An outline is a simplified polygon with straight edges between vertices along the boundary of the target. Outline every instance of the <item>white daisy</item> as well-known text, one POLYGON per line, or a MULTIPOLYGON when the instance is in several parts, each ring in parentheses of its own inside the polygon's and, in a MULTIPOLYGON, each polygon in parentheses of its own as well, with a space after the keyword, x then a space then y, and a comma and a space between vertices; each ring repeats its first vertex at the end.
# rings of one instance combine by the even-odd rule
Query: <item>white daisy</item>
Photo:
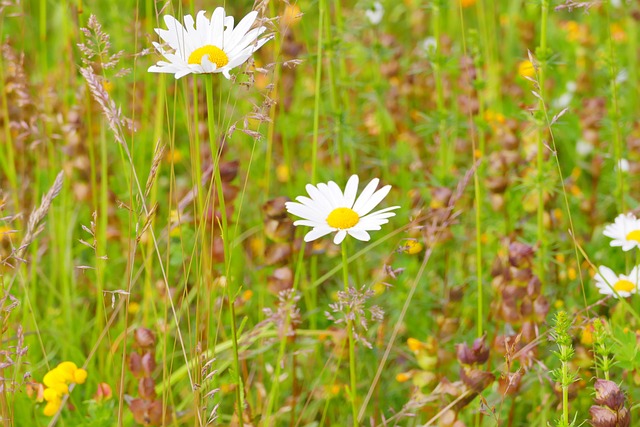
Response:
POLYGON ((316 186, 308 184, 306 189, 310 197, 300 196, 295 199, 299 202, 286 202, 286 208, 288 212, 304 219, 293 222, 296 226, 301 225, 313 227, 304 237, 305 242, 310 242, 335 231, 334 244, 340 244, 348 234, 361 241, 370 241, 369 231, 380 230, 382 224, 388 223, 388 219, 396 214, 390 211, 400 208, 395 206, 370 213, 389 193, 391 186, 387 185, 376 191, 380 179, 373 179, 365 188, 356 200, 359 180, 358 175, 352 175, 347 182, 344 193, 335 182, 321 183, 316 186))
POLYGON ((365 15, 372 25, 377 25, 381 22, 384 15, 384 7, 379 1, 375 1, 370 9, 365 10, 365 15))
POLYGON ((177 79, 189 74, 212 73, 221 73, 229 80, 229 70, 243 64, 257 50, 273 37, 258 38, 266 31, 267 27, 259 26, 251 29, 258 15, 257 11, 252 11, 243 18, 234 29, 234 17, 226 16, 224 8, 219 7, 214 10, 210 20, 206 18, 204 11, 198 12, 195 22, 191 15, 185 15, 184 20, 184 26, 171 15, 164 15, 164 21, 168 29, 155 28, 156 32, 175 52, 165 51, 159 43, 152 42, 158 52, 164 56, 167 61, 160 61, 148 69, 149 72, 166 73, 174 74, 177 79))
POLYGON ((612 295, 617 298, 620 297, 628 297, 637 292, 640 275, 640 270, 637 266, 633 268, 629 275, 617 275, 609 268, 604 266, 600 266, 595 277, 596 286, 601 294, 606 295, 612 295))
POLYGON ((615 219, 614 223, 606 226, 603 232, 604 235, 613 239, 610 243, 610 246, 615 247, 621 247, 623 251, 628 251, 636 247, 640 247, 640 221, 633 214, 629 213, 630 214, 621 214, 615 219))

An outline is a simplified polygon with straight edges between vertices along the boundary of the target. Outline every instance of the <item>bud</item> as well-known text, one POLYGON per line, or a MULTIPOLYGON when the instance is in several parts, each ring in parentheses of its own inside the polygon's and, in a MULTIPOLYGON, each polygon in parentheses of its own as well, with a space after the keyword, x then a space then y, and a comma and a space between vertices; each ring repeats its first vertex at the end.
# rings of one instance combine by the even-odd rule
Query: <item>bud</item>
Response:
POLYGON ((513 373, 509 372, 505 375, 501 376, 498 383, 498 387, 499 393, 503 395, 503 396, 508 395, 512 396, 516 395, 519 391, 521 386, 521 382, 523 375, 522 370, 519 370, 513 373))
POLYGON ((143 327, 139 327, 134 331, 135 340, 136 344, 140 347, 144 349, 148 349, 153 350, 155 346, 156 339, 154 333, 149 329, 143 327))
POLYGON ((141 361, 141 365, 142 369, 144 372, 145 376, 146 376, 150 377, 155 369, 156 367, 156 363, 152 353, 151 352, 147 352, 142 356, 141 361))
POLYGON ((132 352, 129 357, 129 369, 134 376, 138 378, 144 376, 142 364, 142 358, 137 352, 132 352))
POLYGON ((268 218, 273 218, 278 219, 287 217, 287 213, 285 203, 291 200, 286 197, 281 196, 274 199, 269 200, 262 205, 262 210, 264 215, 268 218))
POLYGON ((525 267, 529 266, 532 260, 534 253, 534 249, 530 246, 520 242, 515 241, 510 243, 509 248, 509 259, 510 263, 514 266, 521 267, 525 267))
POLYGON ((589 409, 589 413, 591 417, 591 423, 593 427, 619 427, 617 420, 617 414, 610 409, 602 406, 598 406, 594 405, 589 409))
POLYGON ((106 383, 103 382, 98 384, 96 393, 94 395, 94 399, 96 402, 100 402, 111 399, 112 397, 112 390, 110 386, 106 383))
POLYGON ((155 383, 152 378, 146 377, 139 380, 138 388, 138 392, 141 398, 149 400, 152 400, 156 398, 155 387, 155 383))
POLYGON ((624 406, 625 398, 624 394, 617 385, 617 384, 612 381, 597 379, 594 386, 595 388, 595 396, 594 400, 597 405, 604 405, 614 410, 618 410, 624 406))
POLYGON ((485 363, 488 359, 489 355, 489 348, 485 341, 486 336, 482 336, 474 341, 473 345, 470 349, 466 343, 456 345, 457 357, 460 363, 468 365, 485 363))
POLYGON ((492 373, 464 366, 460 368, 460 378, 465 385, 469 388, 478 393, 481 393, 485 389, 492 384, 495 378, 492 373))

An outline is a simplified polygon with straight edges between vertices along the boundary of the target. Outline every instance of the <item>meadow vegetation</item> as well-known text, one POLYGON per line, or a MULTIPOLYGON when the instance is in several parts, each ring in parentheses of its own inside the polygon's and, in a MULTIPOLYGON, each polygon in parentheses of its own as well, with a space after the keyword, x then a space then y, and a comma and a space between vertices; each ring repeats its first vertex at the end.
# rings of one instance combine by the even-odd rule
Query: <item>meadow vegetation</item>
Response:
POLYGON ((637 1, 485 0, 244 0, 240 1, 164 0, 0 0, 0 425, 5 426, 475 426, 630 427, 640 420, 640 211, 640 29, 640 5, 637 1))

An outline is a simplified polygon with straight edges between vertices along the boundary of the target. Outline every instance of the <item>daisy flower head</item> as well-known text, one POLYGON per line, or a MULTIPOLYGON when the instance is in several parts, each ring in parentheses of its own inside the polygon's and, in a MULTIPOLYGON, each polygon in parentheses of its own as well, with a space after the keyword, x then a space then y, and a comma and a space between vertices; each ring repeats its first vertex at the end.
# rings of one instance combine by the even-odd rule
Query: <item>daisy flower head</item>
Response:
POLYGON ((621 297, 628 297, 638 291, 638 284, 640 281, 640 270, 637 266, 633 268, 629 275, 617 275, 609 268, 604 266, 600 266, 595 276, 596 287, 598 288, 600 293, 604 295, 612 295, 616 298, 621 297))
POLYGON ((218 7, 214 11, 210 19, 206 19, 204 10, 197 13, 196 20, 190 15, 183 16, 184 25, 171 15, 165 15, 164 19, 167 29, 155 28, 156 33, 174 52, 166 51, 160 43, 153 42, 154 46, 167 61, 160 61, 148 69, 149 72, 173 74, 178 79, 189 74, 214 73, 221 73, 230 80, 230 70, 246 62, 251 56, 256 51, 272 38, 272 36, 260 37, 266 30, 266 26, 254 26, 258 14, 255 10, 248 14, 234 27, 234 18, 226 15, 224 8, 218 7))
POLYGON ((372 25, 377 25, 381 22, 384 15, 384 7, 379 1, 375 1, 371 7, 365 10, 365 14, 372 25))
POLYGON ((628 251, 636 247, 640 247, 640 221, 633 214, 630 213, 626 214, 621 214, 615 219, 614 223, 606 226, 603 232, 604 235, 613 239, 610 243, 610 246, 615 247, 621 247, 623 251, 628 251))
POLYGON ((293 223, 297 226, 301 225, 313 227, 304 237, 304 242, 310 242, 333 232, 337 232, 334 238, 334 244, 340 244, 348 234, 361 241, 370 241, 369 231, 380 230, 382 225, 388 222, 388 218, 392 217, 396 214, 392 211, 400 207, 395 206, 371 212, 387 195, 391 188, 390 184, 377 190, 379 179, 375 178, 367 184, 361 194, 357 198, 359 179, 357 175, 352 175, 349 179, 343 192, 335 182, 321 183, 316 186, 309 184, 305 187, 310 197, 300 196, 295 199, 299 202, 287 202, 285 205, 288 212, 301 218, 293 223))

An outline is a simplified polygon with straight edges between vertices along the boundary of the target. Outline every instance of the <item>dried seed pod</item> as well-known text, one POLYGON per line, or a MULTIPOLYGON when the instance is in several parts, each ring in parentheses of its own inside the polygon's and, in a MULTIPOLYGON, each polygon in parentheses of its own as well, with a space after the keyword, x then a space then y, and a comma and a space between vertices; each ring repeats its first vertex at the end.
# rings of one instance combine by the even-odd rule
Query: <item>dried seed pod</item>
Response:
POLYGON ((135 342, 140 348, 145 349, 154 350, 156 342, 156 339, 154 334, 149 328, 140 327, 135 330, 134 334, 135 342))
POLYGON ((220 178, 222 182, 230 182, 235 179, 238 173, 239 165, 239 160, 235 160, 233 161, 221 162, 219 165, 220 178))
POLYGON ((463 366, 460 369, 460 378, 464 384, 475 392, 480 393, 492 384, 496 377, 490 372, 483 371, 481 370, 463 366))
POLYGON ((287 217, 287 213, 285 205, 286 202, 290 201, 289 197, 282 196, 275 198, 268 201, 263 204, 262 207, 263 214, 268 218, 280 218, 287 217))
POLYGON ((490 351, 488 346, 486 343, 486 335, 476 339, 471 348, 466 343, 458 344, 456 347, 457 357, 460 363, 468 365, 477 364, 483 364, 488 360, 490 351))
POLYGON ((625 402, 625 396, 615 382, 602 379, 597 379, 594 386, 595 390, 595 395, 594 402, 598 405, 603 405, 615 410, 617 410, 623 407, 625 402))
POLYGON ((593 405, 589 410, 589 413, 591 417, 591 423, 593 427, 622 427, 618 422, 618 417, 616 412, 606 407, 593 405))
POLYGON ((274 272, 267 278, 268 286, 269 291, 276 294, 284 290, 289 289, 293 286, 293 271, 289 267, 285 266, 274 270, 274 272))
POLYGON ((142 356, 141 361, 142 369, 145 375, 146 376, 150 377, 153 373, 156 367, 156 362, 153 353, 149 352, 147 352, 142 356))
POLYGON ((517 395, 520 389, 521 385, 521 381, 523 376, 523 370, 519 370, 513 373, 510 372, 505 375, 501 376, 498 383, 498 389, 501 395, 506 395, 513 396, 517 395))
POLYGON ((155 387, 155 383, 152 378, 148 377, 144 377, 139 380, 138 389, 138 393, 141 398, 148 400, 153 400, 156 398, 155 387))
POLYGON ((265 252, 265 264, 270 265, 280 264, 287 261, 291 255, 291 245, 287 243, 275 243, 268 246, 265 252))
POLYGON ((145 375, 143 370, 142 363, 142 359, 140 355, 136 352, 132 352, 129 356, 129 369, 132 374, 137 378, 143 377, 145 375))

